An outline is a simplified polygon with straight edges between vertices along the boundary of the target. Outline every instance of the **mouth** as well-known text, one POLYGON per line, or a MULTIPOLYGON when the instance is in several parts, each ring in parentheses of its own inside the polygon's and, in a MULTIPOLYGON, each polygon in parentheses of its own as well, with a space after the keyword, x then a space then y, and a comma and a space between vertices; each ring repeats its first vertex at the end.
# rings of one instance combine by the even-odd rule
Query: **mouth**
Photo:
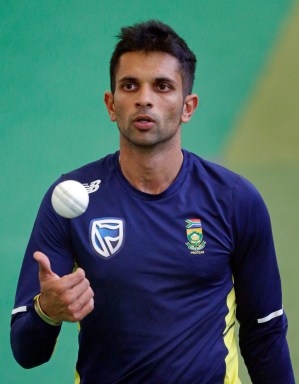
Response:
POLYGON ((148 115, 138 115, 134 120, 134 122, 154 122, 154 119, 150 118, 152 117, 148 115))
POLYGON ((155 121, 151 116, 147 115, 138 115, 133 121, 133 125, 137 128, 141 130, 145 130, 149 129, 154 125, 155 121))

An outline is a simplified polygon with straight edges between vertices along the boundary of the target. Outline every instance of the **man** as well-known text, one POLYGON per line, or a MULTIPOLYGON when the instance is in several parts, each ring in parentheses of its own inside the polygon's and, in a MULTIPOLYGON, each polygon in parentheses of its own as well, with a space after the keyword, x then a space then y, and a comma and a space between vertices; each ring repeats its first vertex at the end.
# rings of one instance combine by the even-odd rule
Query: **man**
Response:
POLYGON ((48 191, 41 205, 26 252, 18 286, 12 320, 11 339, 14 355, 21 365, 29 369, 50 359, 63 321, 80 321, 79 348, 76 383, 93 384, 131 383, 146 384, 199 384, 238 383, 238 361, 234 336, 235 317, 240 323, 240 348, 254 384, 294 383, 286 337, 287 321, 282 308, 280 281, 268 213, 260 196, 254 187, 242 177, 181 149, 181 125, 188 122, 196 108, 198 99, 192 92, 196 59, 184 41, 169 27, 155 20, 123 29, 110 63, 111 92, 105 93, 105 101, 111 120, 117 123, 120 135, 120 151, 62 176, 48 191), (57 216, 51 205, 51 194, 57 183, 67 179, 73 179, 89 186, 90 202, 88 210, 78 218, 70 220, 57 216))

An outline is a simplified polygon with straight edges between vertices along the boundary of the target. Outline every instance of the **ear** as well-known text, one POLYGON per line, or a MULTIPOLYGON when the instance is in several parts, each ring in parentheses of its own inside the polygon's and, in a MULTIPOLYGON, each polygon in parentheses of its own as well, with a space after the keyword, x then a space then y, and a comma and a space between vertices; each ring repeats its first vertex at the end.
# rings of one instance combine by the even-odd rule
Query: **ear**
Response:
POLYGON ((181 122, 183 123, 187 123, 191 118, 198 104, 198 96, 195 94, 190 94, 192 95, 187 95, 185 98, 184 105, 181 118, 181 122))
POLYGON ((109 114, 110 118, 111 121, 114 122, 116 121, 116 116, 114 104, 114 98, 112 93, 110 92, 105 92, 104 96, 104 100, 107 110, 109 114))

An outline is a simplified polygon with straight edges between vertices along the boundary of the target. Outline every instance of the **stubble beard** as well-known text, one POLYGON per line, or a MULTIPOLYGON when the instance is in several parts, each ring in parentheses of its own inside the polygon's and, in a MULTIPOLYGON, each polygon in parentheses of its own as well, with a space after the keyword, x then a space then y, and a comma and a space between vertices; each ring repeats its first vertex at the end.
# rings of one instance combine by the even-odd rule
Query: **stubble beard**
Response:
POLYGON ((135 148, 139 148, 143 150, 151 150, 157 147, 161 148, 170 144, 179 133, 181 126, 181 120, 180 122, 181 115, 177 114, 177 116, 170 118, 165 121, 162 126, 161 121, 156 115, 151 115, 155 122, 154 127, 147 131, 139 131, 135 128, 133 124, 134 118, 129 118, 129 120, 126 127, 124 129, 118 122, 117 124, 120 134, 125 141, 128 145, 135 148), (173 127, 177 127, 174 130, 173 127))

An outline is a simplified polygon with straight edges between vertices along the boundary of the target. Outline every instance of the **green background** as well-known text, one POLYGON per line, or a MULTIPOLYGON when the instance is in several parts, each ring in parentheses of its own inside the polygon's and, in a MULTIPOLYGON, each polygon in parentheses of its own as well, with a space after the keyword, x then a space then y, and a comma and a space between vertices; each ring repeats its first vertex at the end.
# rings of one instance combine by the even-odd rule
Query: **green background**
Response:
MULTIPOLYGON (((9 324, 16 286, 23 255, 39 204, 47 188, 59 175, 116 150, 118 146, 118 131, 109 120, 103 104, 103 92, 109 88, 108 69, 110 56, 120 27, 155 17, 169 24, 186 40, 199 59, 194 90, 200 97, 199 108, 189 124, 183 127, 183 146, 200 155, 223 164, 247 177, 258 187, 265 199, 271 215, 283 286, 284 307, 289 317, 289 343, 296 377, 299 377, 298 294, 298 270, 297 245, 299 178, 299 154, 297 147, 299 140, 299 72, 299 2, 294 0, 233 0, 139 1, 51 0, 0 1, 0 108, 0 164, 1 168, 0 189, 0 251, 2 265, 0 318, 2 322, 0 333, 0 381, 5 384, 50 383, 73 383, 77 346, 77 329, 75 324, 65 324, 54 355, 49 363, 31 370, 24 370, 14 361, 9 344, 9 324)), ((242 383, 251 383, 242 364, 241 373, 242 383)))

